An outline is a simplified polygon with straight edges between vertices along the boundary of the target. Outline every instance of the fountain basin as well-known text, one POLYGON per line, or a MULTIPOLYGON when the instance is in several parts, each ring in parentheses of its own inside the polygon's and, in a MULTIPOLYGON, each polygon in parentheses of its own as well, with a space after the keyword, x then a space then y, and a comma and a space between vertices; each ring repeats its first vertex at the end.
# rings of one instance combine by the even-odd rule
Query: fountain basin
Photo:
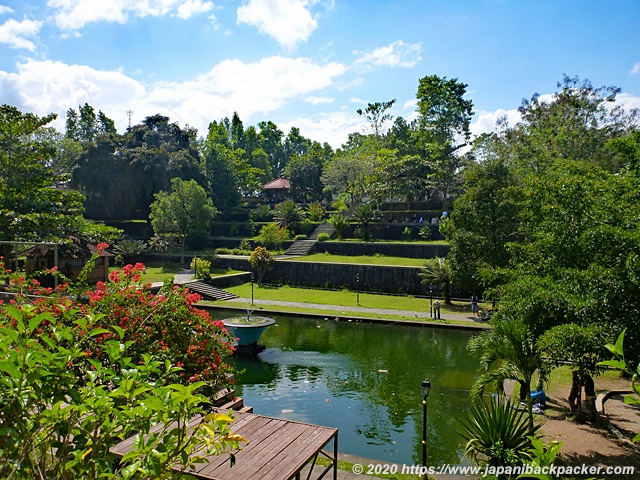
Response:
POLYGON ((233 336, 237 338, 237 345, 241 347, 256 345, 265 329, 276 322, 273 318, 258 316, 237 316, 223 319, 224 324, 233 336))

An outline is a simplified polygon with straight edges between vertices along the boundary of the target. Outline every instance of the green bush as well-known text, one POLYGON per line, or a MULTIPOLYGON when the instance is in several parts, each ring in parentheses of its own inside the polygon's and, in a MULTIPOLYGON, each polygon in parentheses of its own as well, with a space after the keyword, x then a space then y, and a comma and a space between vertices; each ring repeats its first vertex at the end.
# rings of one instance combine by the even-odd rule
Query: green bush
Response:
POLYGON ((344 232, 349 225, 349 221, 341 213, 335 213, 330 216, 329 222, 335 230, 336 234, 339 239, 343 238, 344 232))
POLYGON ((402 240, 409 241, 413 239, 413 231, 409 226, 405 227, 401 235, 402 240))
POLYGON ((205 280, 209 280, 211 277, 211 262, 194 256, 190 264, 190 268, 195 271, 196 278, 205 280))
POLYGON ((419 236, 424 240, 429 240, 431 237, 431 230, 429 226, 425 225, 420 228, 419 232, 419 236))
POLYGON ((294 237, 294 240, 304 240, 308 239, 308 236, 305 234, 299 234, 294 237))
POLYGON ((227 248, 223 247, 219 247, 214 250, 216 254, 221 255, 229 255, 233 254, 233 253, 232 249, 227 248))
POLYGON ((321 242, 329 241, 330 239, 330 235, 327 233, 323 232, 318 235, 318 241, 321 242))

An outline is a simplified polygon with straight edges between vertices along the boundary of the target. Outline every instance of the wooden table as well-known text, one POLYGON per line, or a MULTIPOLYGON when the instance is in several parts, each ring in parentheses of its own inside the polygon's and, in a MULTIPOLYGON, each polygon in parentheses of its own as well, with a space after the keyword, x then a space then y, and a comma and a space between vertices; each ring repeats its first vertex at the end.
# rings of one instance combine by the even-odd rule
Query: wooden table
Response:
MULTIPOLYGON (((209 463, 197 464, 196 469, 188 474, 204 480, 281 480, 300 479, 300 471, 313 460, 313 467, 306 478, 320 479, 333 470, 333 480, 337 480, 337 463, 338 429, 263 416, 251 413, 233 412, 235 419, 232 431, 244 437, 248 442, 241 450, 234 452, 237 463, 231 468, 229 454, 209 457, 209 463), (315 461, 320 454, 332 461, 328 467, 316 466, 315 461), (333 438, 333 457, 322 451, 333 438)), ((111 449, 112 453, 121 457, 132 447, 133 437, 122 442, 111 449)))

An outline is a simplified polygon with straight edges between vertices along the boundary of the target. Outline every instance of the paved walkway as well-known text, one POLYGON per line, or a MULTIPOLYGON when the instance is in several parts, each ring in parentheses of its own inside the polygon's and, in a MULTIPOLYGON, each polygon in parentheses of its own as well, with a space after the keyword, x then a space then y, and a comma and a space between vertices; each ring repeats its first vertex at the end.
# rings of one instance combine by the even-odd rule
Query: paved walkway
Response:
MULTIPOLYGON (((391 315, 420 318, 421 319, 432 319, 429 311, 415 311, 391 309, 376 308, 352 306, 345 306, 322 304, 299 302, 291 302, 272 300, 254 300, 254 305, 267 306, 273 306, 318 309, 332 311, 344 316, 350 313, 364 313, 374 318, 378 315, 391 315)), ((483 321, 478 317, 476 317, 471 314, 463 314, 441 313, 441 320, 446 320, 467 321, 471 325, 486 326, 487 322, 483 321)), ((228 301, 230 303, 246 303, 252 301, 247 298, 236 298, 228 301)))

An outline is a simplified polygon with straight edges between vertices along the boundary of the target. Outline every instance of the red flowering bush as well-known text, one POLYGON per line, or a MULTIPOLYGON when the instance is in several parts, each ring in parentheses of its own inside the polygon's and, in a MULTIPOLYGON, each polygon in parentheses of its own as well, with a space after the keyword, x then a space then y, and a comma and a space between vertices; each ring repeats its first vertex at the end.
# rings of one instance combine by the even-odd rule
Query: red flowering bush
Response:
MULTIPOLYGON (((111 273, 109 282, 100 282, 91 290, 75 291, 66 283, 53 290, 40 288, 35 280, 28 281, 23 278, 12 279, 10 289, 25 294, 45 295, 33 300, 37 313, 51 313, 69 325, 75 324, 79 317, 90 317, 96 321, 94 328, 104 328, 104 332, 86 339, 81 338, 88 333, 81 329, 75 332, 75 341, 82 340, 88 357, 100 361, 103 357, 103 344, 115 335, 113 331, 122 332, 122 341, 130 343, 128 354, 134 363, 141 363, 145 354, 179 368, 166 380, 186 385, 198 381, 206 383, 200 392, 210 397, 222 388, 230 385, 231 366, 223 359, 233 352, 232 338, 221 321, 212 320, 208 313, 192 306, 200 300, 200 296, 168 283, 157 294, 153 294, 147 287, 139 284, 144 265, 138 262, 111 273)), ((4 271, 4 265, 0 259, 0 276, 4 271)), ((86 366, 75 365, 79 373, 86 366)), ((100 249, 106 248, 107 244, 99 244, 100 249)), ((18 296, 17 303, 26 297, 18 296)), ((40 327, 46 328, 46 323, 40 327)))

